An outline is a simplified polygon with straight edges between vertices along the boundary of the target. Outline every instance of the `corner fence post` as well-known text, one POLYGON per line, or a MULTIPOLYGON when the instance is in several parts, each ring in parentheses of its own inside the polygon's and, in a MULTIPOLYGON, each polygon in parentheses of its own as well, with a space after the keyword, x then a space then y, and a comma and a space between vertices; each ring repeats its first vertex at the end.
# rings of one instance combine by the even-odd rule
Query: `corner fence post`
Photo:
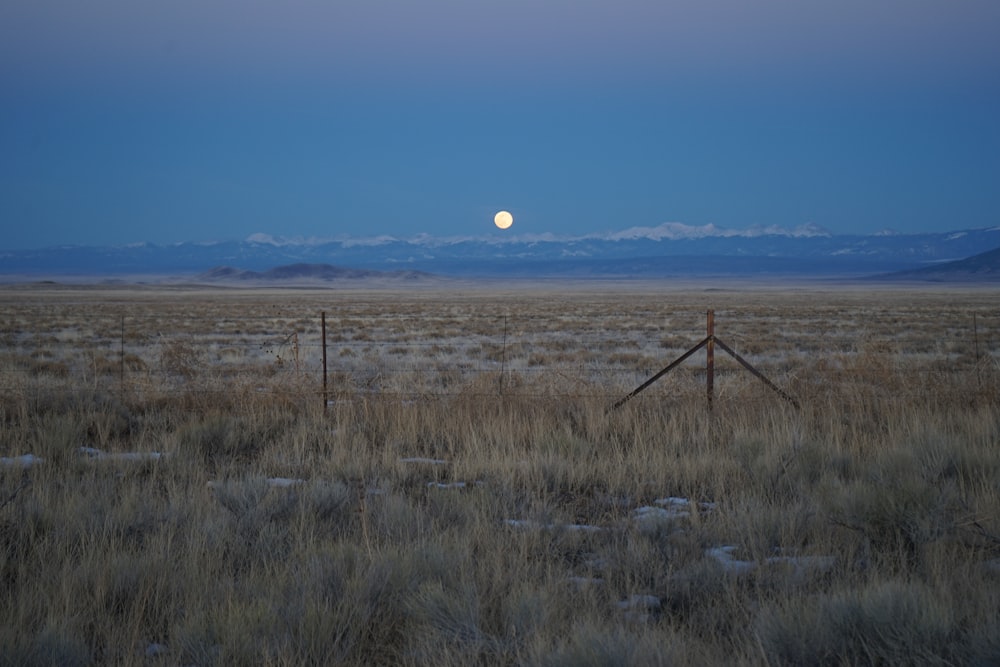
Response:
POLYGON ((323 410, 325 414, 328 404, 327 365, 327 350, 326 327, 326 314, 324 310, 321 313, 321 327, 322 349, 322 389, 323 410))
POLYGON ((627 395, 613 404, 608 411, 617 409, 676 367, 701 348, 706 346, 706 376, 708 408, 712 409, 714 385, 714 348, 716 344, 747 370, 783 398, 792 404, 796 409, 800 409, 800 405, 796 399, 782 390, 724 342, 716 337, 714 333, 714 310, 707 310, 707 336, 700 342, 665 367, 627 395))
POLYGON ((714 326, 714 310, 710 309, 707 312, 707 326, 706 365, 706 380, 707 402, 709 410, 713 408, 714 388, 714 347, 715 343, 714 326))

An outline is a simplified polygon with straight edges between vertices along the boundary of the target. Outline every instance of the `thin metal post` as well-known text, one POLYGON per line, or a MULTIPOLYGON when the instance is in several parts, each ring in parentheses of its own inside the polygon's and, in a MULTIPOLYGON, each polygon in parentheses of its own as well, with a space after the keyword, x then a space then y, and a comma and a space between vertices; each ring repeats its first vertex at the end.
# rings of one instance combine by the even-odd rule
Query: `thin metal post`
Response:
POLYGON ((714 389, 714 347, 715 343, 714 326, 714 310, 709 309, 707 312, 707 335, 706 356, 706 380, 707 400, 710 411, 713 407, 714 389))
POLYGON ((323 310, 321 313, 321 327, 322 349, 322 355, 323 373, 322 382, 323 388, 322 395, 324 412, 326 411, 328 403, 327 365, 327 350, 326 327, 326 314, 323 310))
POLYGON ((502 395, 503 389, 503 378, 505 370, 506 339, 507 337, 507 316, 504 315, 503 341, 502 346, 501 366, 498 387, 498 393, 502 395))
POLYGON ((981 362, 978 332, 977 316, 975 312, 973 312, 973 327, 975 351, 975 357, 976 363, 975 363, 977 379, 977 387, 982 391, 982 366, 981 362))
POLYGON ((124 341, 124 316, 122 314, 121 319, 120 357, 120 391, 122 400, 124 400, 125 392, 125 364, 124 341))

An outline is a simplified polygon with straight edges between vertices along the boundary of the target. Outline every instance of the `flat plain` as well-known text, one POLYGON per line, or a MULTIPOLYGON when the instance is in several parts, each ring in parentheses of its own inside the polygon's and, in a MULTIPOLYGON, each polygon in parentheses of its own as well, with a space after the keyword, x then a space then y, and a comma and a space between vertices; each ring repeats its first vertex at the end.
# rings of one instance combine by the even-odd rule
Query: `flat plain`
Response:
POLYGON ((213 289, 146 286, 9 286, 0 290, 0 546, 0 664, 785 664, 988 664, 1000 659, 1000 313, 990 288, 665 284, 606 281, 319 289, 213 289), (766 384, 717 345, 710 403, 704 348, 616 409, 615 404, 705 338, 711 309, 717 338, 771 382, 766 384))

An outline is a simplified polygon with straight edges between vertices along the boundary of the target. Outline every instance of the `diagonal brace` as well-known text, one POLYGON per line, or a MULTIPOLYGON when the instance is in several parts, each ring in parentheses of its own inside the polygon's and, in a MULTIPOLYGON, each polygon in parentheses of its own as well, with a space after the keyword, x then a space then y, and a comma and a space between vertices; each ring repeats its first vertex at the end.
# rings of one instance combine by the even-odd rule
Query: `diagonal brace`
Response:
POLYGON ((714 340, 717 345, 731 356, 747 370, 757 377, 769 387, 783 398, 790 402, 796 409, 800 409, 800 405, 796 399, 778 387, 754 367, 747 361, 721 340, 713 336, 714 340))
POLYGON ((708 343, 715 337, 710 335, 669 364, 630 393, 612 405, 611 410, 615 410, 655 382, 661 377, 676 367, 708 343))

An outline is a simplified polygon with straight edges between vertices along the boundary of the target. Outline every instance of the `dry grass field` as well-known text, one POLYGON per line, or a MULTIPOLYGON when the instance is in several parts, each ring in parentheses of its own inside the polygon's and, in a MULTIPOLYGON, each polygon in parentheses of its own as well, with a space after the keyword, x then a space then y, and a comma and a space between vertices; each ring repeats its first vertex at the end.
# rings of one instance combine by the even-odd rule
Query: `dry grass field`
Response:
POLYGON ((1000 314, 996 290, 666 286, 612 283, 423 289, 247 290, 33 286, 0 289, 0 665, 150 664, 653 665, 997 664, 1000 660, 1000 314), (708 409, 703 351, 616 410, 610 406, 706 336, 706 310, 715 311, 716 335, 800 404, 787 401, 717 348, 714 400, 708 409), (326 314, 327 394, 323 395, 321 312, 326 314))

